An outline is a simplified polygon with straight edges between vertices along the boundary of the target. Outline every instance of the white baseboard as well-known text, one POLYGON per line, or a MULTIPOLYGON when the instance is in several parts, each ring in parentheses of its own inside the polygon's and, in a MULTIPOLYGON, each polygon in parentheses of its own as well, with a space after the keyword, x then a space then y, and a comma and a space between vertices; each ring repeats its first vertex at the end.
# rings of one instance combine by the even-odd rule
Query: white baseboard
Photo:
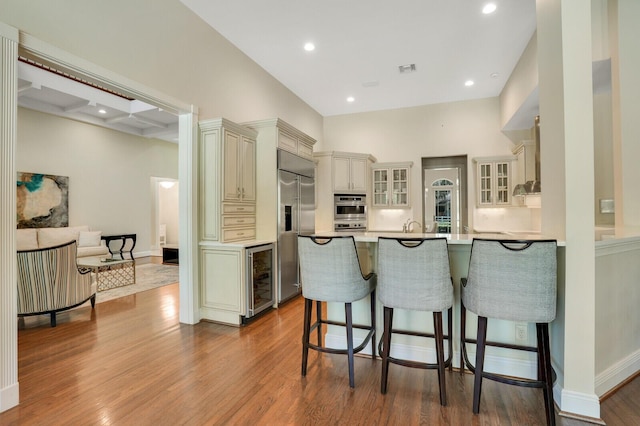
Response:
POLYGON ((592 422, 599 423, 600 419, 600 401, 596 394, 587 394, 561 389, 560 403, 557 405, 560 407, 561 415, 565 415, 562 413, 568 413, 567 417, 571 417, 574 415, 578 415, 586 419, 593 419, 592 422))
POLYGON ((19 383, 15 383, 5 388, 0 389, 0 412, 3 412, 18 405, 19 403, 19 383))
POLYGON ((635 374, 640 370, 640 349, 634 353, 621 360, 596 376, 595 385, 596 394, 600 397, 626 380, 635 374))

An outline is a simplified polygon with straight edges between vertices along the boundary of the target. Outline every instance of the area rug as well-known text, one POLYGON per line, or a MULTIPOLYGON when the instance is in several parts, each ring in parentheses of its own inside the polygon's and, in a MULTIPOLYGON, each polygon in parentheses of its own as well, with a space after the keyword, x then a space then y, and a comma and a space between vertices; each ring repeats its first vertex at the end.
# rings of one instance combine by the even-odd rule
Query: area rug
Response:
POLYGON ((136 265, 136 283, 134 284, 98 292, 96 302, 99 303, 159 287, 179 282, 179 266, 146 263, 148 264, 136 265))

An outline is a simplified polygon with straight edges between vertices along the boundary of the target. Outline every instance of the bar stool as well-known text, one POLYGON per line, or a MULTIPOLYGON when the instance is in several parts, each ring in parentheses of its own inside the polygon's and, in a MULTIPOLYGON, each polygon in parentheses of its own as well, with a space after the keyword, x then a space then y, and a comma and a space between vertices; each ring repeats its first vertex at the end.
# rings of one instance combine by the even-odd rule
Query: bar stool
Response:
POLYGON ((355 387, 354 374, 354 353, 361 352, 370 341, 372 342, 372 359, 375 360, 375 298, 376 276, 373 272, 363 277, 360 267, 354 239, 350 236, 329 238, 308 236, 298 236, 298 247, 302 288, 302 293, 305 300, 302 363, 302 376, 306 376, 309 349, 327 353, 340 354, 348 354, 349 382, 351 388, 355 387), (347 349, 337 349, 323 346, 321 332, 322 324, 344 326, 346 329, 347 349), (371 325, 352 324, 352 302, 363 299, 370 294, 371 325), (322 318, 322 302, 337 302, 345 304, 345 322, 330 321, 322 318), (362 343, 354 349, 353 336, 353 328, 368 330, 362 343), (313 301, 316 301, 316 322, 311 324, 313 301), (310 343, 310 335, 317 328, 317 344, 310 343))
POLYGON ((384 330, 378 351, 382 359, 381 393, 386 394, 389 363, 424 369, 437 369, 440 394, 440 402, 444 407, 447 403, 444 371, 447 366, 451 367, 452 351, 452 341, 451 337, 453 290, 446 238, 413 239, 409 238, 381 238, 378 241, 378 297, 384 308, 384 330), (402 359, 391 356, 391 338, 394 333, 435 339, 436 355, 436 364, 402 359), (434 333, 401 330, 393 328, 393 313, 395 308, 409 310, 433 312, 434 333), (447 335, 443 335, 442 311, 448 311, 447 335), (444 360, 444 339, 448 339, 448 358, 444 360))
POLYGON ((557 261, 556 256, 557 240, 496 240, 474 239, 472 244, 468 278, 461 281, 461 373, 466 365, 475 374, 474 387, 473 412, 479 414, 482 379, 484 378, 509 384, 530 387, 541 387, 543 391, 547 424, 555 426, 555 419, 553 401, 553 370, 551 364, 549 342, 549 324, 556 317, 557 261), (535 352, 538 356, 538 375, 537 380, 510 377, 483 371, 485 350, 486 345, 535 352), (486 341, 487 325, 487 317, 512 321, 536 323, 537 333, 537 347, 486 341), (466 308, 478 315, 477 341, 466 338, 466 308), (476 343, 476 362, 474 368, 468 360, 465 343, 476 343))

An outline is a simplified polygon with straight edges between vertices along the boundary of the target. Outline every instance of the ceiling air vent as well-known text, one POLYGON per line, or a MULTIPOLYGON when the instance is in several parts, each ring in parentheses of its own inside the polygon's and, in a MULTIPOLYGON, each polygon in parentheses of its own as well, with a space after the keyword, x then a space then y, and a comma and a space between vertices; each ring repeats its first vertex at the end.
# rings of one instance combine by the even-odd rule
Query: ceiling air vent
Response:
POLYGON ((398 68, 400 73, 410 73, 416 71, 416 67, 415 64, 408 64, 404 65, 400 65, 398 68))

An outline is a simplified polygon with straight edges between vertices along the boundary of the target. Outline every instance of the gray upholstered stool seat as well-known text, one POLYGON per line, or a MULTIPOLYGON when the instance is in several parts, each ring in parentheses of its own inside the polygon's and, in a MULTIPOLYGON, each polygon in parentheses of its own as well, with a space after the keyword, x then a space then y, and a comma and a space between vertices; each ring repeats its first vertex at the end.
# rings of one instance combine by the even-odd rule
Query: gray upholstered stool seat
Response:
POLYGON ((510 384, 531 387, 542 387, 544 395, 547 423, 554 426, 555 420, 553 401, 553 373, 550 357, 548 324, 554 320, 556 315, 557 283, 557 261, 556 256, 557 244, 555 240, 536 241, 532 240, 518 241, 473 239, 468 276, 461 284, 461 372, 466 365, 475 374, 473 412, 479 413, 482 379, 485 378, 510 384), (496 346, 504 348, 530 351, 538 353, 538 380, 521 379, 492 373, 484 372, 485 346, 496 346), (536 323, 537 333, 537 347, 486 341, 487 318, 493 318, 512 321, 536 323), (466 337, 466 309, 478 315, 477 341, 466 337), (467 358, 466 343, 476 343, 476 357, 475 368, 467 358))
POLYGON ((444 372, 446 366, 451 366, 452 350, 452 341, 451 337, 453 290, 446 238, 419 239, 405 238, 378 238, 378 297, 384 308, 384 332, 378 349, 382 359, 381 393, 386 394, 389 363, 424 369, 434 368, 438 370, 438 375, 441 405, 446 405, 446 392, 444 372), (422 337, 435 338, 436 363, 432 363, 402 359, 391 356, 391 334, 401 334, 422 337), (395 308, 408 310, 433 312, 434 333, 393 329, 393 313, 395 308), (448 311, 447 336, 443 332, 442 312, 448 311), (448 357, 444 359, 444 338, 448 339, 448 357))
POLYGON ((323 353, 348 354, 349 378, 350 387, 354 388, 354 353, 361 352, 371 340, 372 357, 375 361, 375 299, 376 277, 373 273, 363 276, 360 267, 353 237, 340 237, 328 238, 305 236, 298 236, 298 245, 302 291, 305 301, 302 362, 302 376, 306 376, 309 348, 323 353), (330 348, 322 345, 322 324, 338 325, 346 327, 347 349, 330 348), (370 305, 371 323, 367 325, 352 324, 352 303, 370 296, 370 305), (345 304, 345 322, 330 321, 322 318, 321 302, 339 302, 345 304), (354 348, 353 337, 353 328, 368 330, 362 344, 354 348), (316 323, 311 324, 313 301, 316 301, 316 323), (311 332, 317 329, 317 345, 310 342, 311 332))

